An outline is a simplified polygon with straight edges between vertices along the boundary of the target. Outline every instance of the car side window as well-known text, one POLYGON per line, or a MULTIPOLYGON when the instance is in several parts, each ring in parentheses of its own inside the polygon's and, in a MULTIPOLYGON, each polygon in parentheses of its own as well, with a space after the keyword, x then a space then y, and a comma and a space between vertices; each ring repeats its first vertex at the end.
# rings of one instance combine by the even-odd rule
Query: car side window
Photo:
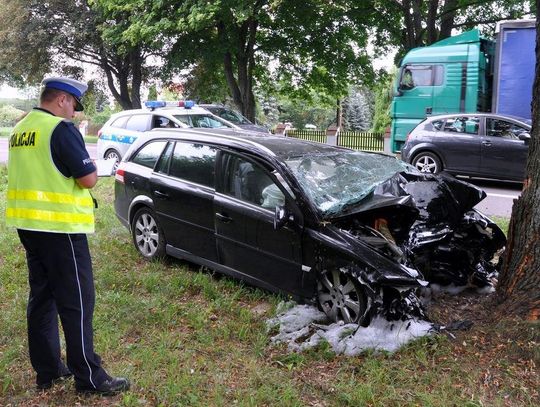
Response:
POLYGON ((146 114, 137 114, 130 117, 126 124, 126 129, 136 131, 143 132, 149 130, 149 123, 150 115, 146 114))
POLYGON ((165 150, 161 155, 157 164, 154 171, 166 174, 168 174, 169 170, 169 167, 173 149, 174 149, 175 143, 173 142, 169 142, 165 150))
POLYGON ((191 115, 191 118, 193 127, 198 128, 217 128, 226 127, 218 120, 217 120, 210 116, 202 115, 191 115))
POLYGON ((215 172, 215 167, 216 149, 207 145, 195 143, 177 142, 175 146, 171 161, 169 173, 171 176, 214 188, 215 172))
POLYGON ((500 119, 486 118, 486 132, 488 136, 497 137, 513 140, 519 140, 519 134, 527 131, 526 129, 516 124, 500 119))
POLYGON ((175 115, 174 117, 180 122, 188 126, 189 127, 193 127, 191 123, 190 117, 187 115, 175 115))
POLYGON ((226 184, 224 192, 226 194, 262 207, 268 209, 272 210, 278 205, 283 205, 285 202, 285 198, 282 192, 279 188, 273 181, 266 170, 256 163, 237 156, 230 156, 229 165, 230 175, 226 184))
POLYGON ((154 168, 154 167, 162 152, 167 142, 163 140, 158 140, 156 141, 152 141, 144 145, 135 155, 131 160, 134 163, 142 165, 149 168, 154 168))
POLYGON ((459 133, 468 134, 478 134, 479 128, 479 117, 468 117, 464 116, 462 117, 456 117, 447 119, 444 124, 444 131, 447 132, 459 133))
POLYGON ((445 124, 445 121, 443 120, 436 120, 432 122, 433 129, 437 131, 439 131, 443 129, 445 124))
POLYGON ((121 128, 125 128, 126 123, 130 116, 121 116, 112 122, 110 126, 112 127, 121 128))
POLYGON ((164 117, 165 116, 154 115, 153 117, 152 124, 152 128, 179 128, 179 126, 174 122, 168 118, 164 117))

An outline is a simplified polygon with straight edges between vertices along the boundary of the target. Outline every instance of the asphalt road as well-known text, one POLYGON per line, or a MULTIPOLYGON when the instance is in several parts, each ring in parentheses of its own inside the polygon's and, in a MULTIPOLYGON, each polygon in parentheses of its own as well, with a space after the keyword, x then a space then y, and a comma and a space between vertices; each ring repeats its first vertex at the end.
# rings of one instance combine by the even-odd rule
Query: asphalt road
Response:
MULTIPOLYGON (((478 179, 461 178, 464 180, 473 183, 486 191, 487 197, 475 207, 486 215, 493 216, 510 217, 514 199, 520 196, 522 185, 517 183, 502 182, 478 179)), ((6 138, 0 138, 0 163, 7 162, 8 151, 6 138)), ((88 144, 87 149, 92 158, 96 158, 96 144, 88 144)))

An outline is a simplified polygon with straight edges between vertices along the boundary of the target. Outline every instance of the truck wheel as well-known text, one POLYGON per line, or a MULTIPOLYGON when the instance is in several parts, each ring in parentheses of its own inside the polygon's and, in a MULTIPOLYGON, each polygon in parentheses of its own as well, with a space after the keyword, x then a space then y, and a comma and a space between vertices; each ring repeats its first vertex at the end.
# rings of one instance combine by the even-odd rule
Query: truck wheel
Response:
POLYGON ((436 174, 442 171, 442 165, 440 159, 433 153, 425 151, 427 152, 421 152, 416 155, 413 160, 412 164, 415 168, 421 172, 428 173, 436 174))

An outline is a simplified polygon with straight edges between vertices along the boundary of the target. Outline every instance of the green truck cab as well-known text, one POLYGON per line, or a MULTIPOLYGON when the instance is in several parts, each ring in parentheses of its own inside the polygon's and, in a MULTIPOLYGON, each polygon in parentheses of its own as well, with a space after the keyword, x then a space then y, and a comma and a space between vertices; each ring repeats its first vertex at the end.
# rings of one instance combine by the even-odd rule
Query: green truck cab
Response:
POLYGON ((492 66, 496 43, 481 37, 479 31, 475 29, 443 40, 426 47, 416 48, 407 53, 402 61, 394 86, 394 96, 390 109, 392 121, 391 130, 391 147, 394 152, 400 151, 410 131, 427 116, 439 114, 447 114, 463 112, 489 111, 491 102, 492 66))

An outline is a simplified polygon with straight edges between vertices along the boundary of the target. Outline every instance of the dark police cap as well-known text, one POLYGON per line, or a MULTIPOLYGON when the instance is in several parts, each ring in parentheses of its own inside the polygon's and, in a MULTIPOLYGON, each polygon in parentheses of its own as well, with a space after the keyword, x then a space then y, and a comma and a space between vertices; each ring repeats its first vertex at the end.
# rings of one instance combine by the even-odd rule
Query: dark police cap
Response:
POLYGON ((80 100, 89 87, 84 83, 71 78, 63 77, 51 77, 43 80, 41 85, 45 88, 50 88, 60 90, 68 93, 74 97, 76 101, 76 106, 75 111, 83 111, 83 106, 80 100))

